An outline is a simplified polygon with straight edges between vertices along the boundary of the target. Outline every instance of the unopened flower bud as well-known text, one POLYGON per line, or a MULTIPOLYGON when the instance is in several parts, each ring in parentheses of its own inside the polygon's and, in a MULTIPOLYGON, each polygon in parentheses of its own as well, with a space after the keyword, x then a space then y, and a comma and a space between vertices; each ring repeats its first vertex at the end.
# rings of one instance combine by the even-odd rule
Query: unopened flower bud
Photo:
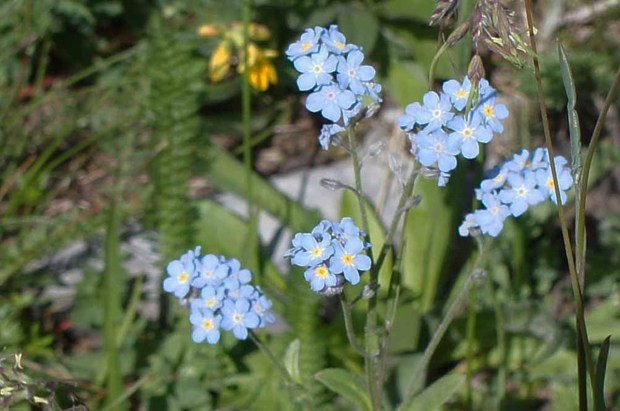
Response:
POLYGON ((479 55, 475 54, 470 61, 468 69, 468 76, 472 84, 472 88, 476 89, 481 79, 485 77, 485 71, 483 63, 479 55))
POLYGON ((446 41, 446 42, 449 46, 453 46, 457 43, 466 35, 470 28, 470 24, 468 20, 467 22, 466 22, 462 24, 453 31, 446 41))
POLYGON ((320 185, 325 188, 331 191, 336 191, 346 187, 345 185, 340 182, 336 180, 325 178, 324 178, 320 180, 320 185))

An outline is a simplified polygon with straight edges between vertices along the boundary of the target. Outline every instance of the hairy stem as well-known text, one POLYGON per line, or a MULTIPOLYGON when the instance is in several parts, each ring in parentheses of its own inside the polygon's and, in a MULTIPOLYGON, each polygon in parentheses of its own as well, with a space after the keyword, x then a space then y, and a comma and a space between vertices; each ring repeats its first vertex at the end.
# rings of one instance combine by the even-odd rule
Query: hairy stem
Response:
MULTIPOLYGON (((592 391, 595 392, 595 368, 586 327, 584 310, 583 295, 583 291, 580 285, 566 219, 563 206, 561 203, 560 188, 554 158, 554 153, 549 122, 547 112, 540 68, 537 52, 532 11, 532 0, 525 0, 525 7, 529 31, 530 43, 532 50, 531 56, 533 61, 538 97, 544 132, 545 140, 549 155, 549 161, 553 179, 560 223, 566 257, 568 263, 571 282, 575 300, 578 332, 578 344, 583 345, 583 349, 585 356, 585 361, 590 379, 592 391)), ((584 410, 587 409, 587 405, 580 404, 580 409, 584 410)), ((580 373, 579 378, 583 380, 586 376, 580 373)))

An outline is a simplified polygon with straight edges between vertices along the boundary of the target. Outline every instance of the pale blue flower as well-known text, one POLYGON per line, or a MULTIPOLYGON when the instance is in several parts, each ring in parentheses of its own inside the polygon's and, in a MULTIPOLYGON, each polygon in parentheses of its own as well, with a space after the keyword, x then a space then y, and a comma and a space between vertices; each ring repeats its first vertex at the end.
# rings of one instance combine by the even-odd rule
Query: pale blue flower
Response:
POLYGON ((331 272, 326 264, 318 264, 320 265, 313 266, 307 269, 304 273, 304 278, 310 283, 312 291, 318 292, 322 291, 326 287, 334 287, 337 283, 337 278, 335 274, 331 272))
POLYGON ((301 91, 311 90, 317 86, 326 85, 332 83, 333 79, 332 73, 336 70, 338 63, 338 59, 333 55, 329 54, 325 47, 320 47, 319 52, 311 54, 310 56, 301 56, 294 61, 294 66, 301 74, 297 80, 297 85, 301 91))
POLYGON ((353 285, 359 283, 360 279, 359 271, 366 271, 370 269, 371 261, 368 256, 361 254, 365 247, 363 241, 358 238, 351 238, 343 245, 339 243, 334 243, 334 254, 330 261, 330 271, 336 274, 342 273, 346 279, 353 285))
POLYGON ((499 192, 499 198, 501 202, 510 206, 510 211, 513 216, 517 217, 521 215, 527 210, 530 205, 535 205, 545 200, 543 194, 536 188, 536 179, 534 173, 530 171, 523 174, 510 173, 507 178, 510 188, 505 188, 499 192))
POLYGON ((332 246, 332 239, 329 234, 325 233, 321 239, 317 240, 313 234, 306 234, 301 237, 301 250, 293 257, 291 262, 296 265, 303 267, 312 267, 326 260, 333 254, 334 250, 332 246))
POLYGON ((501 121, 509 116, 508 110, 504 104, 496 104, 494 97, 483 101, 478 105, 475 111, 476 113, 480 114, 484 124, 490 127, 494 132, 501 133, 505 130, 501 121))
POLYGON ((417 152, 418 158, 421 164, 427 167, 432 167, 436 166, 441 171, 446 173, 456 168, 457 161, 455 156, 459 154, 458 142, 450 142, 446 133, 440 130, 437 130, 429 134, 421 134, 417 136, 417 152))
POLYGON ((443 90, 445 94, 449 96, 451 102, 456 110, 460 111, 464 110, 468 100, 470 93, 471 87, 471 83, 468 77, 465 77, 462 83, 461 83, 456 80, 449 80, 443 83, 443 90))
POLYGON ((286 51, 287 58, 292 61, 298 57, 318 52, 319 46, 319 40, 325 29, 321 27, 315 27, 314 29, 308 28, 301 36, 301 38, 294 43, 290 44, 286 51))
POLYGON ((337 55, 343 54, 360 48, 354 45, 346 43, 346 37, 339 30, 337 25, 330 25, 327 31, 324 31, 321 38, 322 42, 326 45, 329 51, 337 55))
POLYGON ((467 121, 464 116, 458 115, 453 118, 447 123, 447 127, 454 131, 449 136, 449 140, 452 144, 456 144, 465 158, 470 159, 476 158, 479 153, 479 147, 478 142, 482 143, 486 143, 490 142, 493 136, 492 131, 486 128, 482 123, 480 116, 476 115, 470 115, 467 121))
POLYGON ((225 297, 224 293, 224 289, 221 287, 217 287, 205 286, 201 291, 200 298, 196 298, 191 301, 191 307, 193 311, 201 311, 205 310, 214 311, 221 307, 225 297))
POLYGON ((192 281, 196 275, 194 259, 194 253, 190 251, 177 260, 170 262, 167 267, 167 272, 169 277, 164 280, 163 287, 166 292, 172 293, 179 298, 184 298, 189 292, 192 281))
POLYGON ((224 264, 220 264, 220 261, 218 257, 212 254, 209 254, 202 257, 202 259, 198 260, 196 269, 197 275, 193 280, 191 284, 193 287, 200 288, 206 285, 217 286, 227 277, 230 268, 224 264))
POLYGON ((352 50, 346 56, 339 56, 337 70, 337 79, 339 84, 342 89, 348 88, 357 95, 362 95, 366 93, 366 88, 364 83, 371 81, 375 75, 375 70, 372 66, 366 65, 360 65, 363 61, 364 57, 363 53, 359 50, 352 50))
MULTIPOLYGON (((560 156, 556 156, 555 162, 560 194, 561 203, 565 205, 567 198, 566 191, 572 187, 573 181, 570 168, 563 166, 566 164, 566 160, 560 156)), ((555 186, 550 165, 545 169, 538 169, 536 172, 536 179, 540 190, 544 196, 549 198, 557 205, 557 198, 555 190, 555 186)))
POLYGON ((306 106, 308 110, 315 113, 320 112, 323 117, 335 123, 338 122, 343 115, 343 110, 351 109, 356 102, 356 97, 350 90, 342 90, 334 83, 328 85, 322 86, 315 92, 310 94, 306 101, 306 106))
POLYGON ((482 202, 486 208, 474 212, 475 223, 480 227, 481 232, 492 237, 497 237, 501 231, 503 227, 505 219, 510 215, 510 211, 508 207, 500 202, 499 198, 494 194, 485 194, 482 198, 482 202))
POLYGON ((203 342, 206 339, 209 344, 217 344, 220 338, 220 332, 219 328, 222 320, 222 315, 216 315, 212 312, 207 310, 201 311, 193 311, 190 316, 190 321, 193 326, 192 338, 194 342, 199 343, 203 342))
POLYGON ((429 133, 443 127, 455 114, 451 111, 452 107, 449 97, 443 93, 439 95, 431 90, 423 95, 423 109, 416 119, 416 122, 422 125, 426 124, 423 130, 424 133, 429 133))
POLYGON ((258 327, 260 320, 257 314, 251 310, 251 305, 247 298, 240 298, 235 301, 226 300, 221 310, 223 317, 221 324, 221 327, 225 330, 230 331, 232 330, 235 337, 240 340, 246 339, 248 335, 248 329, 252 329, 258 327))

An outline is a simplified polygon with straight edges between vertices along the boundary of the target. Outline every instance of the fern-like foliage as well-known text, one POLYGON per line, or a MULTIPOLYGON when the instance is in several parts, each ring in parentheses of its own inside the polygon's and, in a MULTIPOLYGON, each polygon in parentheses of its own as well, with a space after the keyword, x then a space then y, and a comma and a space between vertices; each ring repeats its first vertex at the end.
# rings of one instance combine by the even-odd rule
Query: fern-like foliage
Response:
POLYGON ((299 368, 307 396, 312 399, 315 408, 320 409, 325 407, 331 395, 314 377, 316 373, 326 367, 327 344, 321 333, 320 326, 321 319, 319 315, 320 303, 319 297, 310 290, 307 283, 299 273, 291 273, 288 287, 290 298, 286 313, 295 335, 300 341, 299 368))
POLYGON ((153 172, 158 222, 161 235, 162 253, 165 259, 175 258, 193 246, 193 232, 191 222, 193 210, 187 196, 187 186, 197 145, 198 119, 197 115, 199 104, 195 91, 203 69, 199 61, 191 57, 191 50, 185 45, 183 40, 174 38, 160 20, 151 31, 154 34, 150 44, 149 62, 150 94, 149 99, 150 123, 153 133, 153 147, 160 150, 154 163, 153 172))

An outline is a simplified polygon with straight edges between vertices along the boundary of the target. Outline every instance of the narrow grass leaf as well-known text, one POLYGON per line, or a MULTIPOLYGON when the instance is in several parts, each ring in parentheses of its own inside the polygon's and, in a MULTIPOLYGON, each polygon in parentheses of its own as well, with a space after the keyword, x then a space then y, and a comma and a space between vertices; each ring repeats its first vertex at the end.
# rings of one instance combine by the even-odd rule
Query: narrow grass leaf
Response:
POLYGON ((605 411, 607 408, 605 404, 604 386, 605 382, 605 377, 610 345, 610 340, 611 336, 610 335, 605 338, 601 346, 596 366, 595 387, 596 391, 594 394, 594 399, 595 411, 605 411))

